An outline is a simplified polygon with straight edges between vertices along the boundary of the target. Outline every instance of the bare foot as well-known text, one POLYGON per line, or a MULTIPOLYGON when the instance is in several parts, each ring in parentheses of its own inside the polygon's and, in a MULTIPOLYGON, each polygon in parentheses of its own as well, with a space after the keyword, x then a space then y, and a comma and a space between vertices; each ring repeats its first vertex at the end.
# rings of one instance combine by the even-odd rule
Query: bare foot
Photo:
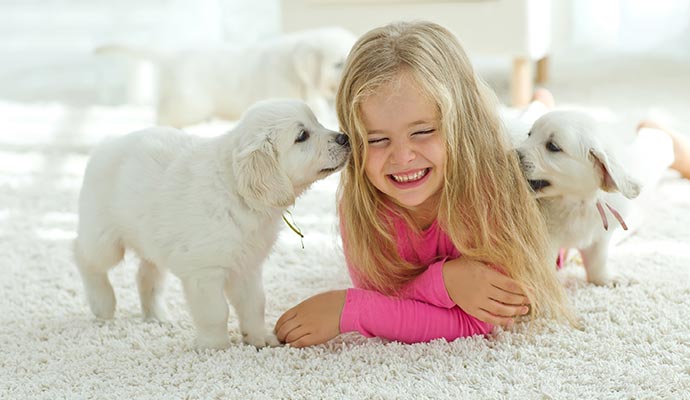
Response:
POLYGON ((642 120, 637 127, 637 131, 646 128, 656 129, 665 132, 671 139, 673 144, 674 156, 674 162, 669 167, 679 172, 683 178, 690 179, 690 138, 689 138, 667 128, 652 120, 642 120))
POLYGON ((548 90, 544 88, 537 88, 534 92, 532 97, 532 101, 536 101, 541 103, 545 105, 548 110, 555 108, 555 100, 553 94, 548 90))

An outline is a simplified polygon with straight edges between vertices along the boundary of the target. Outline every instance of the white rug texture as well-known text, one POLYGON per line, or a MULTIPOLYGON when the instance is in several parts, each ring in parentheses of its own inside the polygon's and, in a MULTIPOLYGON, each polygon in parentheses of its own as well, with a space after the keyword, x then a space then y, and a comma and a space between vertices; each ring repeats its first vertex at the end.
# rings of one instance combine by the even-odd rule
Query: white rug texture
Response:
MULTIPOLYGON (((586 283, 583 269, 574 258, 559 274, 585 329, 580 331, 546 321, 535 321, 533 330, 521 324, 512 332, 498 331, 492 336, 407 345, 347 333, 324 345, 300 350, 283 347, 258 350, 242 344, 234 314, 228 327, 234 345, 225 351, 195 351, 192 347, 194 331, 177 279, 171 276, 166 297, 173 322, 166 324, 142 322, 135 282, 135 261, 131 256, 110 273, 118 301, 115 319, 104 322, 94 318, 86 305, 81 281, 71 257, 70 243, 75 234, 77 199, 88 150, 106 134, 120 134, 149 125, 153 114, 146 108, 69 107, 62 104, 26 104, 1 102, 0 111, 0 398, 5 399, 438 399, 690 399, 690 182, 670 172, 659 185, 654 203, 642 228, 612 251, 610 261, 630 282, 618 288, 598 287, 586 283)), ((285 310, 315 293, 350 286, 335 227, 335 193, 338 175, 316 184, 296 202, 293 217, 305 235, 303 250, 298 236, 285 227, 264 270, 267 322, 271 327, 285 310)), ((577 84, 568 81, 561 92, 576 105, 596 106, 591 97, 576 98, 577 84)), ((206 134, 221 134, 229 124, 211 123, 190 130, 206 134)), ((667 108, 656 106, 660 115, 675 115, 688 101, 678 98, 667 108)), ((603 99, 631 102, 628 92, 603 99)), ((614 115, 627 115, 637 110, 623 109, 605 109, 614 115)))

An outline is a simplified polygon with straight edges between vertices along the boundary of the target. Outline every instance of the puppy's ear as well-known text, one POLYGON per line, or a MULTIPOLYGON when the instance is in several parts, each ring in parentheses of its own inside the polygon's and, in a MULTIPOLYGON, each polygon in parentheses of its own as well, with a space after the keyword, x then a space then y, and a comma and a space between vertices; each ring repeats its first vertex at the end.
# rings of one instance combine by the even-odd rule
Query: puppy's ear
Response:
POLYGON ((293 186, 288 176, 278 163, 275 151, 270 141, 266 138, 256 146, 251 147, 237 154, 234 160, 234 169, 238 192, 250 202, 255 201, 275 207, 287 207, 295 203, 295 198, 293 186))
POLYGON ((323 55, 321 50, 317 46, 307 43, 303 43, 297 46, 293 55, 293 64, 297 75, 302 85, 306 95, 313 91, 318 89, 321 83, 323 55))
POLYGON ((618 164, 614 158, 609 156, 603 151, 595 147, 590 149, 590 153, 594 160, 595 167, 601 171, 602 177, 600 186, 603 191, 610 192, 620 191, 626 198, 631 199, 639 195, 641 188, 639 184, 626 174, 622 167, 618 164))

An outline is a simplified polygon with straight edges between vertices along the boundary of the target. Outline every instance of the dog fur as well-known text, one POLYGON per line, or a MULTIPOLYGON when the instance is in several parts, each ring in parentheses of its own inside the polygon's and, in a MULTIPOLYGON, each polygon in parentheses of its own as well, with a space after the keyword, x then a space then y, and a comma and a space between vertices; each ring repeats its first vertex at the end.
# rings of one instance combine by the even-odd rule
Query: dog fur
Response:
POLYGON ((330 102, 334 101, 344 61, 356 39, 355 35, 344 29, 335 27, 301 31, 282 35, 247 47, 227 46, 222 48, 170 51, 112 44, 96 48, 96 54, 124 54, 135 59, 151 61, 157 68, 157 124, 181 127, 201 122, 213 116, 235 121, 250 106, 257 101, 270 98, 294 98, 304 100, 321 120, 332 115, 330 102))
POLYGON ((622 226, 611 209, 619 211, 624 221, 631 208, 630 200, 638 196, 641 187, 618 162, 615 155, 602 142, 596 121, 586 114, 573 111, 552 111, 542 116, 533 124, 528 137, 517 149, 523 171, 535 193, 538 204, 547 224, 550 237, 550 249, 551 259, 556 260, 560 248, 577 248, 581 254, 589 282, 599 285, 615 284, 616 276, 607 266, 609 246, 614 230, 622 226), (607 216, 608 230, 604 226, 604 218, 598 211, 598 202, 607 216))
POLYGON ((325 177, 342 167, 349 155, 349 144, 344 134, 326 129, 320 124, 305 103, 295 100, 273 100, 261 102, 249 109, 235 128, 226 134, 213 138, 200 138, 172 128, 157 127, 129 134, 105 143, 96 148, 87 166, 79 202, 78 236, 75 241, 75 256, 92 313, 101 318, 112 318, 117 303, 107 272, 122 260, 126 248, 133 250, 141 260, 137 280, 144 319, 166 320, 166 311, 161 296, 167 270, 180 278, 197 332, 197 346, 203 348, 223 348, 229 345, 227 326, 228 312, 227 299, 236 309, 244 342, 258 347, 278 345, 276 337, 266 329, 264 318, 264 295, 261 266, 274 243, 282 224, 281 217, 288 206, 315 181, 325 177))

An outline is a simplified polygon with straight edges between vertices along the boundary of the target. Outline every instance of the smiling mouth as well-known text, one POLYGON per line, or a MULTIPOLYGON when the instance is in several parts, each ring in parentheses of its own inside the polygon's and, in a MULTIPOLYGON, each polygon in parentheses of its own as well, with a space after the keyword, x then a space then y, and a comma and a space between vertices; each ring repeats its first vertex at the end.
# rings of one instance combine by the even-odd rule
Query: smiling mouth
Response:
POLYGON ((531 188, 534 192, 536 192, 542 189, 551 185, 549 181, 545 180, 528 180, 529 184, 531 188))
POLYGON ((389 177, 396 182, 401 183, 408 183, 418 181, 424 178, 429 172, 431 168, 425 168, 414 173, 408 174, 390 174, 389 177))

